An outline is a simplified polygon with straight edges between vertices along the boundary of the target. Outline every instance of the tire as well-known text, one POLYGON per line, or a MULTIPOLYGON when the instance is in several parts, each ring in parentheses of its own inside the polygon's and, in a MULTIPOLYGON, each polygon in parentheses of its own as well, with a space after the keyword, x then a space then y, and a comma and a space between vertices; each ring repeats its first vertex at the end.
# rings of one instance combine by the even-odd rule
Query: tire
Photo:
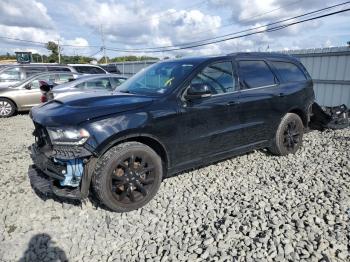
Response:
POLYGON ((0 98, 0 118, 5 118, 13 116, 16 112, 16 107, 14 103, 10 100, 5 98, 0 98))
POLYGON ((111 148, 98 160, 92 179, 92 183, 93 189, 99 201, 112 211, 121 212, 128 212, 139 208, 147 204, 156 194, 160 186, 163 175, 163 170, 162 161, 159 155, 151 148, 139 142, 126 142, 111 148))
POLYGON ((304 127, 303 123, 301 119, 297 114, 291 113, 287 113, 282 119, 279 125, 275 135, 272 145, 269 149, 272 154, 283 156, 283 155, 292 154, 296 153, 298 149, 302 146, 302 140, 304 132, 304 127))

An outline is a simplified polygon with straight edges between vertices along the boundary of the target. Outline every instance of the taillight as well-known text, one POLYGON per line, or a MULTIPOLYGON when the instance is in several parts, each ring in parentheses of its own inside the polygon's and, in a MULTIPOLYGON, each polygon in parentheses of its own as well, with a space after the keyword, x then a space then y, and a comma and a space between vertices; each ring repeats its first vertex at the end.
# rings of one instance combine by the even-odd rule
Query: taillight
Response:
POLYGON ((42 102, 40 103, 44 103, 48 101, 46 95, 41 95, 40 101, 42 102))

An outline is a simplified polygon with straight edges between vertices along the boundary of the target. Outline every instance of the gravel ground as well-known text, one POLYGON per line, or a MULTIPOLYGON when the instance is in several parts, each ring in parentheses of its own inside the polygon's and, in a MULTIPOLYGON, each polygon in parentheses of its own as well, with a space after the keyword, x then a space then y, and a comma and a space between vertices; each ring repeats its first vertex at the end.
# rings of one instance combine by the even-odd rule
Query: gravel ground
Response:
POLYGON ((321 132, 314 131, 305 135, 304 146, 297 154, 284 157, 273 157, 262 151, 258 151, 195 170, 164 181, 156 197, 145 207, 139 210, 122 214, 110 212, 91 203, 76 204, 41 198, 31 189, 27 175, 28 166, 31 162, 27 148, 33 141, 31 134, 33 127, 28 115, 21 115, 8 119, 0 119, 0 176, 0 261, 55 261, 67 259, 73 261, 142 261, 148 259, 159 261, 199 260, 226 261, 350 261, 350 129, 321 132))

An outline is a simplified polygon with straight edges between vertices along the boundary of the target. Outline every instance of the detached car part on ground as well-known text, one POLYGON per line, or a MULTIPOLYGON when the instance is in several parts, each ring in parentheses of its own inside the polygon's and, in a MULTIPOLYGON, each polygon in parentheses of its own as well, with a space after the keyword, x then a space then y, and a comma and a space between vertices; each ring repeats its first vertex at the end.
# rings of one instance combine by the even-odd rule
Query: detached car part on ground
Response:
POLYGON ((185 170, 197 167, 260 148, 267 148, 276 155, 284 155, 294 153, 301 147, 304 130, 308 125, 311 115, 311 108, 314 101, 313 83, 306 70, 298 60, 286 55, 253 53, 239 53, 226 56, 188 58, 159 62, 138 73, 121 85, 111 94, 97 94, 85 93, 78 96, 69 96, 53 100, 32 109, 30 114, 35 126, 34 134, 36 141, 31 148, 31 154, 34 164, 29 170, 29 176, 33 187, 45 194, 53 193, 59 196, 78 199, 86 198, 91 187, 99 200, 109 209, 120 212, 130 211, 143 206, 155 195, 163 179, 185 170))
POLYGON ((310 128, 316 130, 323 131, 326 129, 341 129, 349 127, 349 111, 345 104, 339 106, 331 107, 325 107, 324 109, 315 102, 312 106, 312 115, 310 121, 310 128))

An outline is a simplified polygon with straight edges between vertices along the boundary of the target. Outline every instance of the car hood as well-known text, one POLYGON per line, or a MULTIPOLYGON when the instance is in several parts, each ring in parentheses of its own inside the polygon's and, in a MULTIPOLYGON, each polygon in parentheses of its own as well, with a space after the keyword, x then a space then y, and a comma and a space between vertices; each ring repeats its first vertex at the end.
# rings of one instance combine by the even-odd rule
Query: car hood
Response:
POLYGON ((7 88, 8 88, 13 85, 17 83, 13 82, 3 82, 1 83, 0 81, 0 90, 7 88))
POLYGON ((19 89, 17 88, 12 88, 7 86, 5 87, 0 87, 0 95, 11 94, 13 93, 11 92, 15 92, 17 91, 18 93, 19 89))
POLYGON ((97 118, 140 108, 152 103, 153 98, 131 94, 119 93, 108 93, 104 92, 99 93, 92 92, 88 93, 79 94, 79 96, 73 95, 59 98, 46 103, 39 106, 33 107, 30 114, 33 120, 34 121, 44 126, 75 126, 85 121, 97 118))

